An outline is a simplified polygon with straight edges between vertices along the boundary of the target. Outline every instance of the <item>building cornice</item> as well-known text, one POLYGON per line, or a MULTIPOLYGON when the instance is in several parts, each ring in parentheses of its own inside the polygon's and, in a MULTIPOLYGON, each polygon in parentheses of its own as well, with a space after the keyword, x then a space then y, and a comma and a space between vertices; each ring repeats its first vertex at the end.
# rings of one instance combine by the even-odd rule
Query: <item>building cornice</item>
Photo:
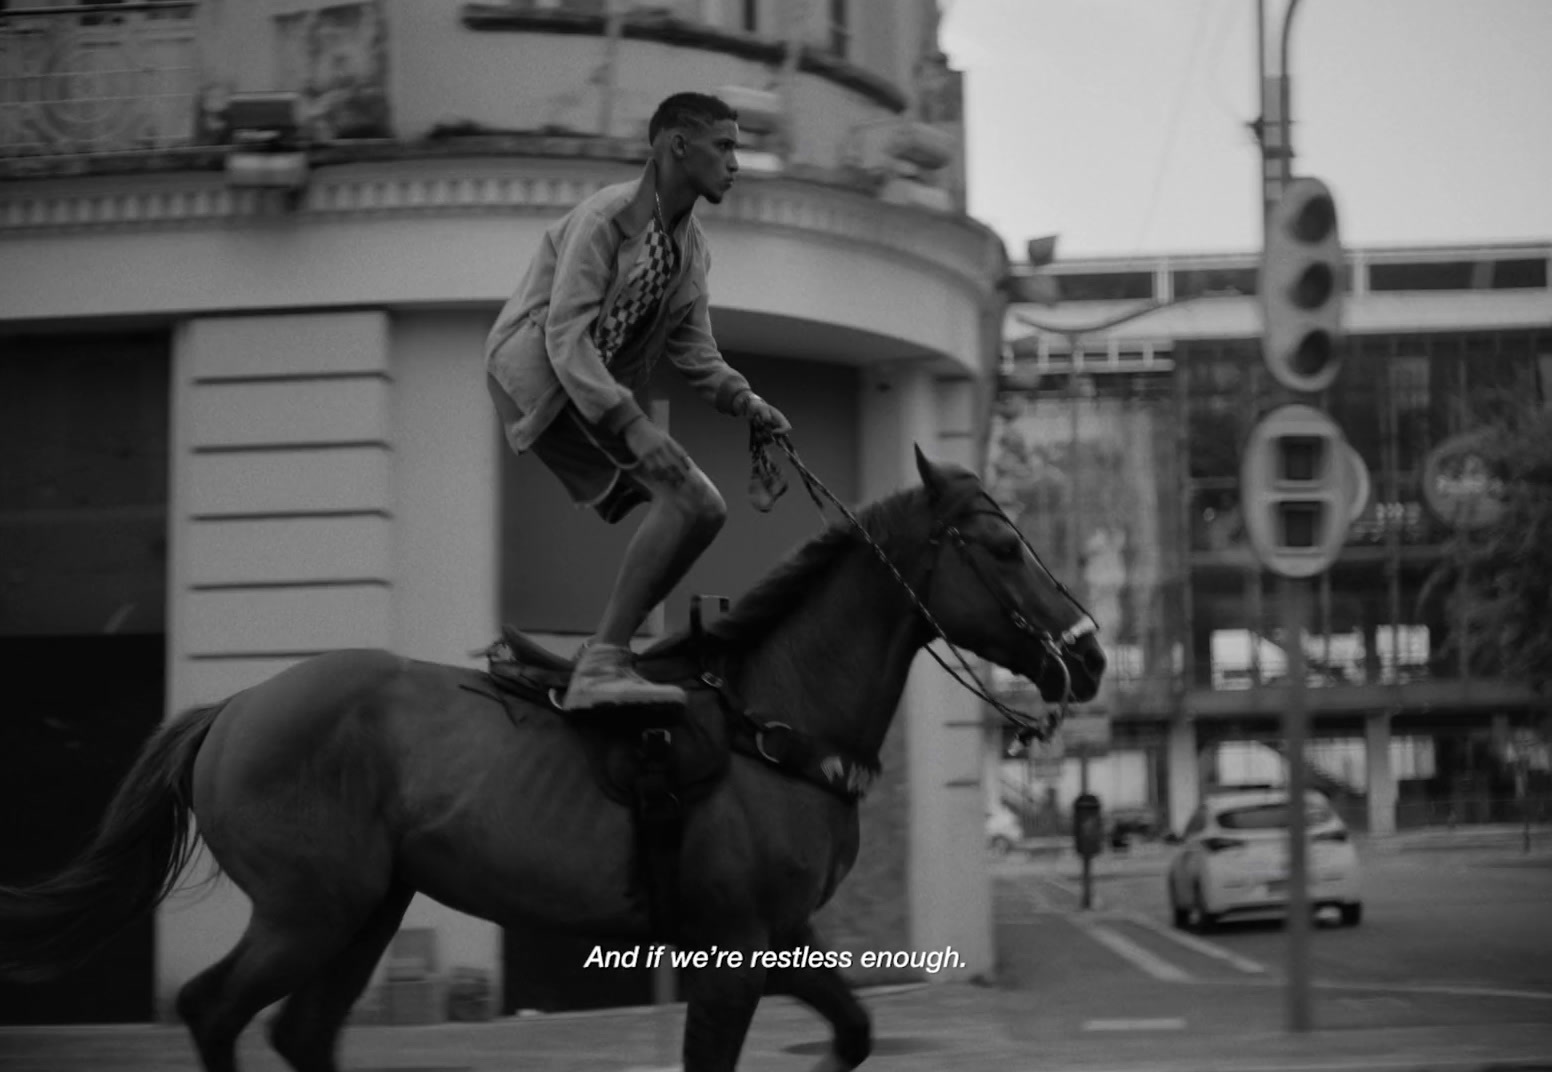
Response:
MULTIPOLYGON (((777 67, 786 60, 788 49, 787 42, 680 19, 661 12, 637 12, 622 20, 621 37, 630 40, 641 40, 723 53, 777 67)), ((460 11, 463 24, 473 30, 604 36, 608 27, 605 15, 563 10, 520 10, 504 4, 466 2, 460 11)), ((905 93, 891 81, 818 48, 805 45, 799 47, 796 69, 832 82, 896 113, 904 113, 910 102, 905 93)))
MULTIPOLYGON (((1174 252, 1147 254, 1064 258, 1043 271, 1058 275, 1066 273, 1179 270, 1189 268, 1256 268, 1261 257, 1258 251, 1234 250, 1214 252, 1174 252)), ((1487 257, 1523 257, 1552 256, 1552 239, 1529 240, 1477 241, 1452 244, 1396 244, 1348 246, 1344 255, 1353 260, 1361 259, 1380 263, 1401 260, 1440 260, 1487 257)))
MULTIPOLYGON (((538 216, 554 219, 603 186, 635 177, 640 163, 606 158, 423 157, 347 164, 317 169, 293 207, 280 192, 229 188, 219 173, 189 172, 84 177, 0 184, 0 239, 182 229, 302 226, 313 223, 419 217, 538 216)), ((863 247, 931 266, 984 299, 990 296, 1004 267, 1002 242, 987 227, 965 216, 886 203, 858 190, 791 177, 746 176, 721 206, 702 205, 697 211, 704 222, 792 231, 813 239, 863 247)))

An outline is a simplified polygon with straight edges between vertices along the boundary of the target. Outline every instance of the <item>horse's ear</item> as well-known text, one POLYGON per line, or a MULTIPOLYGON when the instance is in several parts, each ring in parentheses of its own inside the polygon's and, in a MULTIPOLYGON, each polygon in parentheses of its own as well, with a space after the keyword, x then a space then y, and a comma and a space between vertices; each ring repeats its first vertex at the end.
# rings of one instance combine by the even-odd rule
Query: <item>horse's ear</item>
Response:
POLYGON ((915 454, 918 471, 923 484, 930 496, 935 499, 939 497, 944 487, 943 476, 937 468, 922 452, 919 445, 915 445, 915 454))

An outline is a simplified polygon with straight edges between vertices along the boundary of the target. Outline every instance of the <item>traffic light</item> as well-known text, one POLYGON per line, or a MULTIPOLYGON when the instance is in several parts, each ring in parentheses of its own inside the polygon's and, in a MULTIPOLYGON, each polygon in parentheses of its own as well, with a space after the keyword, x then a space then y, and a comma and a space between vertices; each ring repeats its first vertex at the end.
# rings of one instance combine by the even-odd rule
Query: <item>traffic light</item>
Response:
POLYGON ((1295 392, 1316 393, 1330 385, 1340 369, 1343 254, 1339 238, 1335 203, 1327 186, 1315 178, 1298 178, 1288 184, 1268 219, 1258 287, 1263 320, 1263 351, 1268 370, 1279 383, 1295 392))
POLYGON ((1290 403, 1268 414, 1253 430, 1242 459, 1241 502, 1247 534, 1259 560, 1272 571, 1289 578, 1309 578, 1329 568, 1340 552, 1353 517, 1363 508, 1369 485, 1366 466, 1328 415, 1310 406, 1290 403))

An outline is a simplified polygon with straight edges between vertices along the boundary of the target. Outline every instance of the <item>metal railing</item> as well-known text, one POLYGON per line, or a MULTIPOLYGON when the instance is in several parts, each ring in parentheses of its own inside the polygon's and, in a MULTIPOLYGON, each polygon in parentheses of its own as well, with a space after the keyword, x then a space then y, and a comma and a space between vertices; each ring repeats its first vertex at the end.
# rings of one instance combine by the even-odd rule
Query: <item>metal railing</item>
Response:
POLYGON ((0 157, 69 155, 167 148, 189 144, 195 131, 198 90, 196 0, 159 0, 155 2, 83 4, 69 7, 32 7, 0 9, 0 157))

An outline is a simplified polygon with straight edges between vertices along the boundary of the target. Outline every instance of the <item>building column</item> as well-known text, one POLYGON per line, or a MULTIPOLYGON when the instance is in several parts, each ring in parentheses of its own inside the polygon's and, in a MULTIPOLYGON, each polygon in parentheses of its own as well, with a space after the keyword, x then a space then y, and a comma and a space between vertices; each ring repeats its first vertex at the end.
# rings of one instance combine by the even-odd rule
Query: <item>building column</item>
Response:
POLYGON ((1396 833, 1396 788, 1391 766, 1390 745, 1391 737, 1390 712, 1368 714, 1365 721, 1368 825, 1369 836, 1386 836, 1396 833))
MULTIPOLYGON (((388 647, 391 639, 392 397, 386 314, 369 310, 338 313, 198 318, 180 325, 174 340, 168 571, 167 704, 169 713, 216 702, 267 679, 311 654, 347 647, 388 647)), ((179 986, 233 946, 246 925, 250 902, 233 883, 224 883, 198 898, 172 898, 161 907, 156 929, 158 1002, 166 1012, 179 986)), ((198 856, 191 870, 203 876, 206 861, 198 856)))
MULTIPOLYGON (((955 683, 924 653, 912 668, 896 717, 897 732, 904 732, 906 786, 906 909, 911 949, 926 951, 953 949, 959 965, 928 976, 935 983, 990 973, 994 957, 990 881, 985 862, 985 792, 981 701, 955 683)), ((973 463, 967 458, 969 409, 954 384, 941 384, 925 369, 907 366, 872 367, 864 371, 859 413, 859 502, 869 502, 919 483, 914 451, 917 446, 934 462, 973 463)))
POLYGON ((1195 721, 1182 713, 1172 720, 1169 726, 1167 744, 1168 824, 1170 831, 1178 833, 1185 827, 1200 798, 1200 775, 1195 721))

